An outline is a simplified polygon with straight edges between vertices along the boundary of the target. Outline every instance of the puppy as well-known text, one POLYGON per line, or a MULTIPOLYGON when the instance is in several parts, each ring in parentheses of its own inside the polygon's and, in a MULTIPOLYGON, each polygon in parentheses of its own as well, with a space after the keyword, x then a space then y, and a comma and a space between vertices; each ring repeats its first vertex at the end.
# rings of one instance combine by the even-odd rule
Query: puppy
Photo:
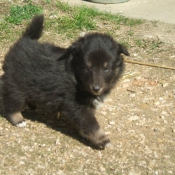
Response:
POLYGON ((6 54, 3 66, 4 73, 2 77, 3 85, 3 103, 7 118, 13 125, 20 126, 25 126, 25 122, 21 112, 25 104, 27 104, 34 109, 36 104, 44 104, 45 106, 49 106, 61 113, 74 125, 78 128, 79 133, 86 138, 96 146, 103 149, 111 142, 100 127, 94 115, 96 107, 96 104, 103 101, 104 97, 109 93, 111 89, 116 83, 123 71, 124 66, 121 54, 129 55, 129 54, 125 47, 118 43, 109 35, 97 33, 92 34, 88 34, 78 39, 67 48, 58 47, 48 43, 39 43, 38 40, 40 38, 43 28, 43 23, 44 17, 41 15, 35 17, 22 35, 22 37, 12 46, 7 54, 6 54))

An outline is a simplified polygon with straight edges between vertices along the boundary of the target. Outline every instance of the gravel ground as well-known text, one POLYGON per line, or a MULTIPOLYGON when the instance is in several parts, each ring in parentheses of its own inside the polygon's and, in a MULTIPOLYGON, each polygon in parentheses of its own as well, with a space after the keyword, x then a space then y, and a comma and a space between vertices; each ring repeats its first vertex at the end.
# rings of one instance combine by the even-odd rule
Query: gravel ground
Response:
POLYGON ((0 119, 0 160, 0 174, 12 174, 16 175, 23 174, 53 174, 72 174, 82 174, 86 175, 93 174, 126 174, 130 175, 145 174, 175 174, 175 112, 174 108, 175 104, 175 72, 173 71, 141 66, 127 64, 125 73, 119 83, 106 100, 103 107, 97 111, 97 117, 102 126, 111 139, 112 147, 104 150, 94 150, 89 146, 87 141, 81 138, 63 119, 57 120, 55 114, 51 112, 44 112, 40 109, 37 113, 27 110, 24 113, 28 124, 26 128, 17 128, 12 126, 3 118, 0 119))
MULTIPOLYGON (((114 175, 170 175, 175 175, 175 79, 175 71, 171 70, 131 64, 126 64, 126 69, 121 79, 106 100, 102 108, 98 109, 96 115, 101 126, 106 132, 111 140, 112 146, 104 150, 97 150, 92 148, 88 141, 80 137, 75 130, 63 117, 58 120, 55 113, 49 110, 45 110, 41 106, 36 113, 26 108, 23 114, 27 122, 27 128, 18 128, 13 126, 4 118, 0 116, 0 174, 5 175, 114 175)), ((139 49, 133 46, 130 50, 131 55, 130 59, 148 62, 175 67, 175 36, 162 30, 168 28, 166 24, 161 24, 161 29, 148 26, 144 28, 140 28, 139 35, 144 38, 154 34, 160 38, 164 43, 162 51, 150 55, 145 53, 144 49, 139 49), (170 44, 165 44, 167 40, 170 44)), ((11 43, 0 43, 0 71, 2 75, 2 61, 11 43)), ((0 115, 4 116, 1 103, 2 99, 0 95, 0 115)), ((170 28, 175 29, 174 24, 170 28)))
POLYGON ((27 119, 27 128, 17 128, 11 125, 3 118, 0 119, 0 160, 0 174, 28 175, 50 174, 88 174, 127 174, 131 175, 144 174, 175 174, 175 117, 174 105, 175 91, 173 88, 175 84, 175 77, 174 72, 166 70, 158 69, 147 67, 141 67, 137 65, 127 65, 125 73, 123 77, 106 101, 103 107, 97 111, 97 117, 102 126, 110 137, 112 143, 111 147, 101 151, 92 149, 86 140, 82 139, 63 119, 57 120, 55 114, 41 110, 36 113, 25 109, 24 115, 27 119))

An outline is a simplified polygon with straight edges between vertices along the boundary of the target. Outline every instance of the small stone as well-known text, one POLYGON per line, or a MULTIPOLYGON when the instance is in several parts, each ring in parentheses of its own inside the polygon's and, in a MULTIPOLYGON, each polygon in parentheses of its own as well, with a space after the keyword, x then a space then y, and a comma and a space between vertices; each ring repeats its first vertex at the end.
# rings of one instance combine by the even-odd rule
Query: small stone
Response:
POLYGON ((160 105, 160 102, 158 101, 154 103, 156 106, 160 105))
POLYGON ((125 83, 121 86, 124 88, 128 88, 130 85, 130 83, 125 83))
POLYGON ((167 120, 164 120, 164 123, 168 123, 167 120))
POLYGON ((159 174, 158 171, 154 171, 156 172, 153 174, 158 175, 159 174))
POLYGON ((165 83, 161 86, 166 87, 170 84, 166 83, 165 83))
POLYGON ((173 171, 168 171, 169 174, 173 174, 173 171))
POLYGON ((162 111, 163 116, 164 115, 167 115, 167 112, 166 111, 162 111))
POLYGON ((106 169, 105 168, 101 166, 100 169, 103 173, 106 169))
POLYGON ((170 157, 169 155, 164 155, 163 157, 167 159, 171 158, 170 157))
POLYGON ((118 130, 116 131, 121 132, 121 129, 119 128, 116 129, 118 130))
POLYGON ((110 121, 109 124, 110 125, 115 125, 115 122, 114 121, 110 121))
POLYGON ((49 18, 52 19, 57 19, 58 18, 57 15, 50 15, 49 18))
POLYGON ((164 119, 166 118, 162 115, 161 114, 160 118, 164 119))
POLYGON ((123 83, 128 82, 130 82, 130 79, 125 79, 124 78, 123 83))
POLYGON ((114 101, 110 98, 107 98, 106 97, 105 102, 111 102, 114 101))
POLYGON ((101 111, 99 112, 103 115, 106 115, 108 113, 105 111, 101 111))
POLYGON ((133 97, 132 98, 136 96, 136 94, 134 93, 129 95, 131 96, 129 97, 133 97))
POLYGON ((156 128, 155 127, 154 132, 158 132, 158 129, 156 128))
POLYGON ((22 161, 19 162, 20 165, 23 165, 26 164, 22 161))
POLYGON ((137 120, 140 118, 136 115, 132 116, 131 116, 128 120, 132 121, 137 120))
POLYGON ((60 145, 60 140, 58 138, 55 143, 57 144, 55 145, 60 145))
POLYGON ((170 58, 175 58, 175 55, 171 55, 173 56, 170 56, 170 58))
POLYGON ((149 108, 153 111, 158 111, 160 109, 156 108, 149 108))

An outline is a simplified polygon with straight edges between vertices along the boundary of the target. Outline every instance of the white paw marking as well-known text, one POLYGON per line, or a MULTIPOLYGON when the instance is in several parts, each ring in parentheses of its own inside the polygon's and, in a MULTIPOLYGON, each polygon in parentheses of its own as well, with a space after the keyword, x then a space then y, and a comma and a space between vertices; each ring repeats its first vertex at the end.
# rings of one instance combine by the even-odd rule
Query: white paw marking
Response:
POLYGON ((26 127, 26 122, 24 121, 22 122, 17 124, 16 126, 19 127, 26 127))

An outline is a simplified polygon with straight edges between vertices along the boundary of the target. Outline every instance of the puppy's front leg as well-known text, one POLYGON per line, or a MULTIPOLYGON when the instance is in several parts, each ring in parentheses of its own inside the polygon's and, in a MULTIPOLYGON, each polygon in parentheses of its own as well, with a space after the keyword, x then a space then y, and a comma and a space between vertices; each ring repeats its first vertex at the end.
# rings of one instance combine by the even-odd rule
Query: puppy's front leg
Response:
MULTIPOLYGON (((84 108, 86 109, 81 108, 81 109, 74 111, 74 112, 73 116, 70 116, 71 121, 77 126, 81 135, 89 140, 96 146, 102 149, 103 149, 109 145, 110 141, 109 139, 102 129, 100 129, 100 127, 94 115, 94 111, 90 108, 84 108)), ((67 113, 66 116, 68 116, 67 113)))

